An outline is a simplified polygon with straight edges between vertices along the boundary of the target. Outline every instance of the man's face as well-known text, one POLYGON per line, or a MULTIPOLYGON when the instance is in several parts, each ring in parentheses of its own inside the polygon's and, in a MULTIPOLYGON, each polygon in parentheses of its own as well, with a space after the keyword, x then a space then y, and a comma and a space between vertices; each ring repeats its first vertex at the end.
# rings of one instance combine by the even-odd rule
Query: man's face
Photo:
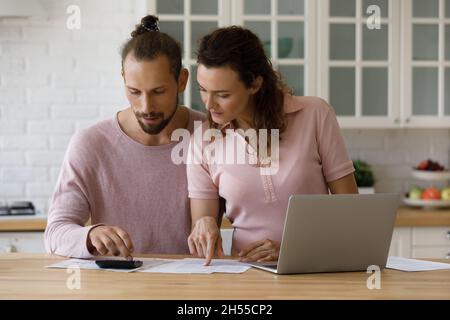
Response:
POLYGON ((126 58, 123 64, 123 75, 125 86, 126 95, 137 120, 143 131, 151 135, 157 135, 168 125, 177 110, 178 100, 179 84, 170 70, 169 60, 165 55, 161 55, 150 61, 137 61, 131 52, 126 58))

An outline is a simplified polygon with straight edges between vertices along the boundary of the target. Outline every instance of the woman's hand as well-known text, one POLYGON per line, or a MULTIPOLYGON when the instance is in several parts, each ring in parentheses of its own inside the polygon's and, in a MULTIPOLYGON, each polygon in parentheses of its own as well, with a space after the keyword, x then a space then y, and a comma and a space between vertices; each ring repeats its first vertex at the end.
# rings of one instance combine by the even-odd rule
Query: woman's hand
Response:
POLYGON ((223 255, 222 241, 219 229, 215 218, 207 216, 197 220, 188 239, 188 244, 190 252, 193 256, 206 257, 205 266, 209 265, 211 261, 215 254, 221 258, 224 254, 223 255))
POLYGON ((279 256, 280 244, 272 240, 267 239, 265 240, 257 241, 251 244, 246 248, 242 250, 239 254, 239 261, 246 262, 255 261, 259 262, 272 261, 277 261, 279 256))

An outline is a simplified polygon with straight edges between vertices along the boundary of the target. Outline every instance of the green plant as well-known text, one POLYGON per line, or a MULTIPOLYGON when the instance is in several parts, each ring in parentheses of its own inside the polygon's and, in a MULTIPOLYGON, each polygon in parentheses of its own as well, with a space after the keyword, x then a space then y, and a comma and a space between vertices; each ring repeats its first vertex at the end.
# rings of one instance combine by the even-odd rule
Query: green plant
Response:
POLYGON ((354 160, 353 163, 355 170, 354 174, 355 176, 356 182, 358 187, 370 187, 374 186, 375 181, 371 166, 368 163, 361 160, 354 160))

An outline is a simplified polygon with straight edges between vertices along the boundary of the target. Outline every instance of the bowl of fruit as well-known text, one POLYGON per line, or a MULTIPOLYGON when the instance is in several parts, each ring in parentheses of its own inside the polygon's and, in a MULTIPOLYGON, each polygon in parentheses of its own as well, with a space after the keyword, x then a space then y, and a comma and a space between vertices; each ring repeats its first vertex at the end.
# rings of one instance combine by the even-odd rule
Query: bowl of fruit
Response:
POLYGON ((430 159, 421 161, 416 167, 413 167, 412 174, 413 177, 421 180, 434 181, 441 181, 450 180, 450 171, 438 162, 430 159))
POLYGON ((450 207, 450 187, 446 187, 442 189, 432 186, 425 188, 414 186, 409 191, 405 196, 404 200, 403 200, 406 205, 419 207, 430 208, 437 208, 450 207))

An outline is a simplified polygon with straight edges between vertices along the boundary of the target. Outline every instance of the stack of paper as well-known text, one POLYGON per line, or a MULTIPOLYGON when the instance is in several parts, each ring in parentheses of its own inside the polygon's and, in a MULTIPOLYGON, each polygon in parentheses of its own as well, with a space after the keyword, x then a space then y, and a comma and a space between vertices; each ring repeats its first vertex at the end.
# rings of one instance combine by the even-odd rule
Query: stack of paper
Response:
POLYGON ((404 271, 422 271, 441 270, 450 269, 450 264, 428 261, 412 259, 402 258, 403 257, 390 256, 387 261, 386 268, 394 269, 404 271))
POLYGON ((200 274, 223 273, 242 273, 248 270, 251 267, 235 260, 219 259, 212 259, 210 266, 204 266, 205 259, 188 258, 179 260, 172 259, 140 258, 138 259, 143 261, 143 265, 139 268, 130 270, 124 269, 103 269, 97 266, 94 260, 71 259, 47 266, 47 268, 64 268, 62 269, 74 268, 96 270, 104 270, 118 272, 135 272, 158 273, 191 273, 200 274))

